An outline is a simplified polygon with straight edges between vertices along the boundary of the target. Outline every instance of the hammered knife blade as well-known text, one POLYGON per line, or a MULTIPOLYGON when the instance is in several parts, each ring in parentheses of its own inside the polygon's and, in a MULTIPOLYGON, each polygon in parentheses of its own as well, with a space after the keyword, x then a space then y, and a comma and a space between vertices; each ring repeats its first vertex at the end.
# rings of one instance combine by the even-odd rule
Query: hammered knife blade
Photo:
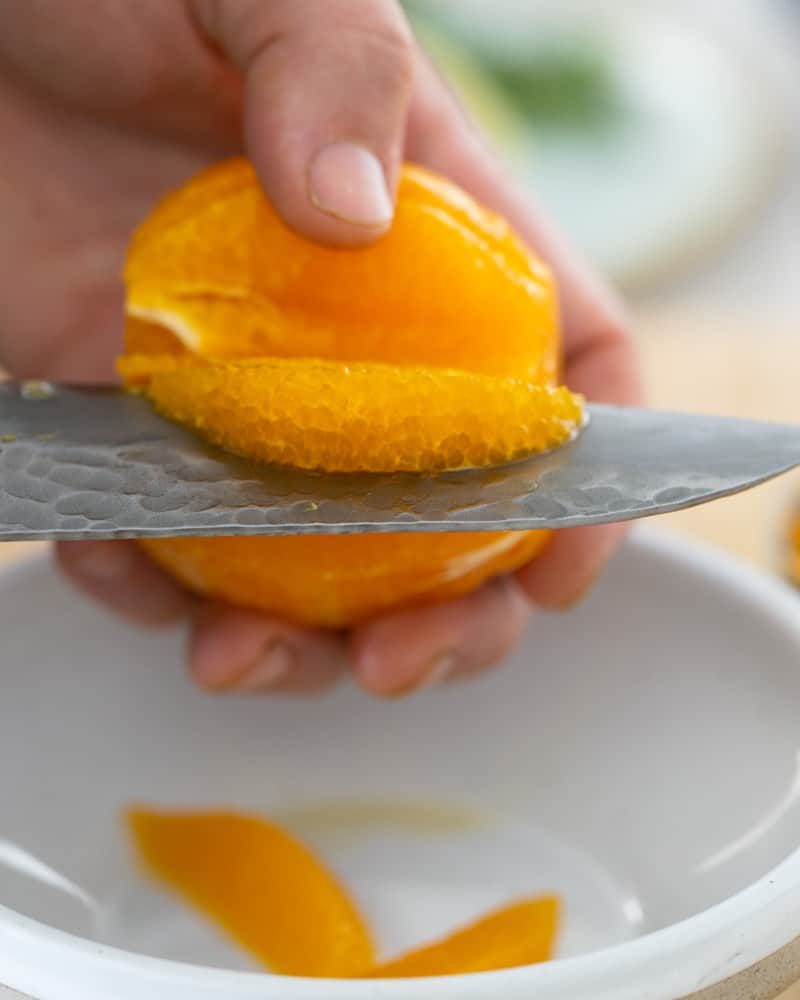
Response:
POLYGON ((502 467, 437 474, 320 474, 247 462, 207 445, 191 432, 156 415, 146 400, 115 388, 86 388, 11 382, 0 384, 0 540, 160 537, 165 536, 488 530, 562 528, 647 517, 703 503, 750 488, 800 464, 800 427, 717 417, 590 405, 588 426, 573 443, 546 455, 502 467))

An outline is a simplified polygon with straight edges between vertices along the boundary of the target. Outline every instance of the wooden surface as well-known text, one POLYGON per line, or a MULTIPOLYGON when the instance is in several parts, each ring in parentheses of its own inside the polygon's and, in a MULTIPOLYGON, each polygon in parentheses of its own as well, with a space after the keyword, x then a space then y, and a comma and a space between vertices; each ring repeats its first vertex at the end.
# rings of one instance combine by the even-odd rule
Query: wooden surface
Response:
MULTIPOLYGON (((800 422, 800 331, 787 328, 760 329, 714 316, 681 313, 654 316, 640 316, 637 323, 650 404, 664 408, 800 422)), ((778 566, 784 521, 795 497, 800 501, 800 478, 791 475, 736 497, 658 519, 669 528, 721 546, 746 559, 772 569, 778 566)), ((26 544, 0 544, 0 561, 12 561, 34 548, 26 544)), ((800 985, 784 996, 781 1000, 800 1000, 800 985)))
MULTIPOLYGON (((688 314, 672 314, 640 320, 640 343, 650 406, 663 408, 800 423, 800 329, 778 328, 754 329, 741 323, 688 314)), ((796 498, 800 502, 800 476, 791 474, 740 495, 657 519, 662 525, 723 547, 766 568, 778 570, 783 552, 786 519, 796 498)))

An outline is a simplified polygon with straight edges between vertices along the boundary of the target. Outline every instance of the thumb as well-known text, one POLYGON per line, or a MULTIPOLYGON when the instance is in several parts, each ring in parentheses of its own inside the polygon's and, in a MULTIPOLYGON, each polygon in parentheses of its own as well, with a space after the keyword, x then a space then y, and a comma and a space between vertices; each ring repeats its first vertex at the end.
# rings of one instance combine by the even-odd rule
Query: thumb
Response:
POLYGON ((245 137, 247 151, 276 210, 291 227, 311 239, 329 244, 358 245, 376 239, 392 222, 394 193, 403 149, 406 116, 412 86, 414 60, 411 33, 395 0, 253 0, 193 0, 194 12, 203 32, 239 69, 245 80, 245 137))

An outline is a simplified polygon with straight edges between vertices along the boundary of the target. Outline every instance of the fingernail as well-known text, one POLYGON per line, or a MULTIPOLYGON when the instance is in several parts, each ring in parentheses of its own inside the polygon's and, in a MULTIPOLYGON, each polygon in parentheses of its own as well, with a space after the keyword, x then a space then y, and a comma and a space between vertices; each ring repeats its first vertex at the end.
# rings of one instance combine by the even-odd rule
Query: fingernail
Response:
POLYGON ((458 660, 454 652, 446 651, 438 654, 432 658, 424 671, 411 682, 389 693, 389 697, 402 697, 423 692, 439 686, 455 673, 458 668, 458 660))
POLYGON ((367 148, 351 143, 335 143, 324 148, 317 154, 309 169, 309 195, 312 202, 323 213, 352 224, 367 227, 384 227, 392 221, 393 207, 381 163, 367 148))
POLYGON ((234 685, 236 690, 253 692, 269 689, 284 679, 290 670, 292 657, 289 647, 283 642, 279 640, 270 644, 256 664, 238 677, 234 685))
POLYGON ((126 575, 132 564, 132 551, 126 543, 110 542, 94 542, 87 544, 76 559, 76 569, 86 578, 98 583, 110 583, 118 580, 126 575))

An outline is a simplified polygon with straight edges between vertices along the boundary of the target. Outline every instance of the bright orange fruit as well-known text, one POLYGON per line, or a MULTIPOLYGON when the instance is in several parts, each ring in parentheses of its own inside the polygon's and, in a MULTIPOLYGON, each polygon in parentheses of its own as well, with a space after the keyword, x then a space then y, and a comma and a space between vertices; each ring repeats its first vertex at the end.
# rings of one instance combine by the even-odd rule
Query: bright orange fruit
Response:
POLYGON ((324 360, 271 358, 216 362, 190 373, 179 367, 152 375, 148 395, 164 415, 198 429, 209 441, 246 457, 284 465, 335 472, 435 471, 498 464, 559 445, 573 432, 581 416, 580 405, 567 389, 451 369, 352 362, 345 365, 324 360))
MULTIPOLYGON (((453 184, 417 167, 405 167, 400 182, 396 220, 389 234, 373 247, 342 251, 310 244, 285 227, 266 200, 248 162, 236 160, 211 168, 163 201, 134 235, 126 265, 127 309, 126 352, 119 366, 127 384, 149 394, 163 414, 192 426, 216 444, 252 458, 330 471, 430 471, 508 461, 567 440, 581 424, 581 401, 555 385, 559 364, 557 300, 549 272, 519 241, 504 221, 483 209, 453 184)), ((191 589, 313 625, 348 626, 383 610, 463 594, 494 574, 515 569, 543 547, 544 533, 476 533, 333 538, 185 539, 147 542, 147 550, 191 589)))
POLYGON ((280 828, 258 817, 232 813, 177 813, 133 809, 127 817, 141 860, 150 872, 185 897, 227 931, 244 948, 276 973, 317 977, 352 977, 366 974, 373 964, 373 950, 367 929, 343 887, 312 853, 280 828))
POLYGON ((284 356, 444 367, 550 382, 557 377, 559 354, 556 301, 551 274, 519 241, 504 220, 484 210, 451 183, 417 167, 405 167, 400 183, 396 217, 389 235, 363 250, 330 249, 311 244, 284 226, 264 196, 249 162, 236 159, 208 169, 159 204, 134 235, 126 264, 127 314, 140 322, 129 327, 125 353, 155 353, 148 324, 171 334, 154 342, 180 344, 187 350, 209 357, 284 356))
POLYGON ((402 978, 473 973, 509 968, 551 960, 559 919, 559 900, 549 896, 519 902, 505 906, 438 941, 414 950, 376 967, 367 974, 372 978, 402 978))
POLYGON ((443 601, 469 592, 491 575, 512 570, 537 554, 547 538, 544 532, 479 532, 467 533, 328 535, 293 537, 168 538, 141 542, 152 558, 193 590, 245 607, 261 608, 299 623, 336 628, 364 621, 384 610, 434 599, 443 601))
POLYGON ((187 899, 273 972, 301 976, 341 978, 399 978, 483 972, 550 960, 558 927, 559 900, 549 896, 524 900, 503 907, 442 939, 381 964, 376 964, 368 928, 342 886, 317 858, 284 830, 260 817, 230 812, 164 812, 133 808, 126 816, 140 860, 149 873, 187 899))

